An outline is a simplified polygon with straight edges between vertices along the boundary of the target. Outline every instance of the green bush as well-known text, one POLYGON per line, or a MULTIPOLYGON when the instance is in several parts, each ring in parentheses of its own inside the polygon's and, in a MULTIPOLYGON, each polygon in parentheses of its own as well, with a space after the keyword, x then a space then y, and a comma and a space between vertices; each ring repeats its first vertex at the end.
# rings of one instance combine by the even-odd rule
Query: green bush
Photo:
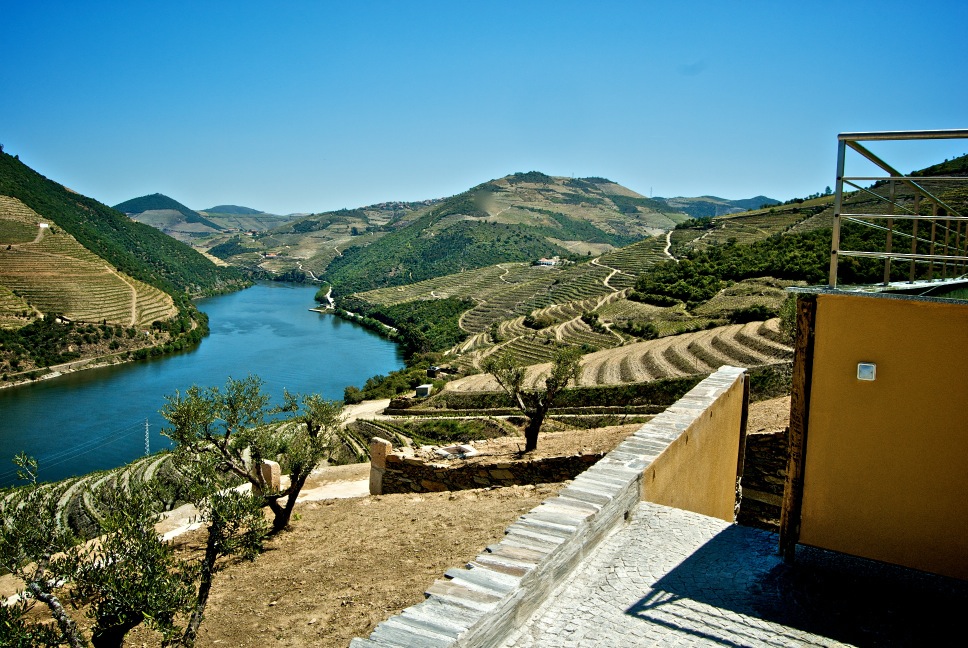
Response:
POLYGON ((627 334, 646 340, 656 339, 660 336, 660 332, 658 326, 652 322, 629 321, 624 323, 617 323, 612 326, 627 334))
POLYGON ((742 324, 755 321, 764 321, 775 317, 779 314, 777 310, 766 306, 757 304, 755 305, 738 309, 730 313, 728 317, 730 323, 737 324, 742 324))
POLYGON ((629 300, 661 307, 670 307, 681 303, 680 299, 662 294, 644 293, 635 290, 631 290, 628 296, 629 300))

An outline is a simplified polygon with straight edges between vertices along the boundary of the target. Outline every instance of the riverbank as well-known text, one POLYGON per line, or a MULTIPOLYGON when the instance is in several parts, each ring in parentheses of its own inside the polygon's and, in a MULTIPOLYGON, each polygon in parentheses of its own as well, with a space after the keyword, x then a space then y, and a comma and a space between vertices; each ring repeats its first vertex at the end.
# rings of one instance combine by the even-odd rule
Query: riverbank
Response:
MULTIPOLYGON (((283 392, 319 395, 329 400, 341 400, 348 385, 362 386, 372 375, 392 373, 403 365, 398 346, 362 327, 308 311, 313 299, 314 287, 264 282, 245 290, 199 301, 198 308, 208 316, 210 332, 200 344, 163 356, 146 354, 150 362, 133 362, 117 353, 125 350, 103 348, 97 357, 77 358, 42 371, 50 378, 28 380, 26 375, 16 376, 17 389, 0 389, 0 487, 15 484, 10 458, 23 451, 39 460, 44 481, 53 481, 125 464, 145 455, 145 423, 148 419, 151 451, 170 445, 159 431, 167 424, 158 412, 165 404, 165 397, 195 385, 203 387, 223 386, 229 376, 240 380, 250 374, 259 375, 274 403, 281 401, 283 392)), ((142 344, 155 342, 140 336, 134 337, 142 344)))
POLYGON ((135 358, 131 357, 129 352, 118 353, 79 359, 66 363, 7 375, 7 380, 0 383, 0 389, 15 387, 53 379, 68 374, 84 370, 101 368, 133 362, 135 358), (11 381, 10 376, 37 374, 39 372, 45 372, 40 375, 11 381))

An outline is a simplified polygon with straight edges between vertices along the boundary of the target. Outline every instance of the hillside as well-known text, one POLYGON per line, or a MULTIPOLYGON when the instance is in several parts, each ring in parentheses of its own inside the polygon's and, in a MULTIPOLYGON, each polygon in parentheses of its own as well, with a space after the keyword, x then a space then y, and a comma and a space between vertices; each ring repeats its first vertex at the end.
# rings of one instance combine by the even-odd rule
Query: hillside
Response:
POLYGON ((132 199, 114 206, 115 209, 124 213, 137 222, 147 224, 184 243, 192 245, 200 238, 206 240, 222 232, 225 228, 211 219, 162 194, 157 193, 150 195, 132 199))
POLYGON ((587 258, 669 229, 687 218, 684 213, 664 211, 666 207, 604 178, 556 178, 536 172, 515 174, 485 183, 457 196, 446 199, 401 228, 399 221, 393 230, 367 246, 350 249, 331 261, 322 277, 333 285, 337 294, 405 284, 508 262, 532 262, 541 257, 564 257, 587 258))
POLYGON ((681 211, 693 218, 708 218, 763 208, 779 204, 780 201, 760 195, 753 198, 734 200, 720 198, 713 196, 704 196, 693 198, 682 197, 668 198, 655 197, 654 201, 665 203, 670 211, 681 211))
POLYGON ((132 221, 123 214, 92 199, 73 192, 37 173, 12 156, 0 152, 0 195, 16 198, 27 207, 68 233, 82 246, 128 276, 160 289, 173 296, 202 295, 239 287, 245 283, 236 269, 218 267, 196 251, 149 226, 132 221))
POLYGON ((73 192, 31 170, 14 157, 0 153, 0 380, 13 383, 38 378, 54 370, 45 368, 79 360, 112 363, 185 349, 197 344, 207 331, 207 320, 192 304, 189 297, 240 288, 246 284, 236 269, 220 269, 198 253, 149 226, 133 222, 124 215, 96 201, 73 192))
MULTIPOLYGON (((279 217, 274 223, 266 219, 263 227, 240 227, 241 232, 220 239, 209 249, 209 253, 230 263, 250 269, 280 274, 290 271, 304 271, 318 275, 324 271, 329 263, 350 247, 367 245, 395 228, 404 227, 439 201, 429 200, 415 203, 389 202, 353 209, 343 209, 325 213, 279 217)), ((261 216, 233 216, 236 223, 251 222, 261 216)), ((209 215, 213 219, 228 223, 229 216, 209 215)))
POLYGON ((198 211, 208 213, 216 213, 228 215, 256 215, 266 213, 259 210, 237 205, 216 205, 218 206, 198 211))
MULTIPOLYGON (((816 195, 754 210, 680 222, 674 229, 585 260, 548 267, 522 262, 506 262, 399 285, 391 285, 342 297, 337 291, 337 306, 390 326, 407 321, 398 333, 409 352, 438 352, 439 356, 412 356, 410 374, 367 382, 362 397, 387 396, 416 379, 420 362, 445 363, 464 376, 480 372, 487 357, 506 352, 532 368, 528 374, 534 379, 561 346, 578 347, 584 355, 581 385, 611 384, 706 372, 724 363, 756 367, 789 359, 787 331, 776 315, 790 318, 788 286, 823 283, 829 267, 833 195, 816 195)), ((885 230, 848 221, 842 224, 841 241, 847 250, 884 250, 885 230)), ((883 279, 884 262, 876 259, 853 258, 840 264, 839 277, 843 284, 874 283, 883 279)), ((877 182, 867 189, 845 195, 845 209, 855 213, 884 211, 888 186, 877 182)), ((925 179, 918 184, 934 189, 947 204, 962 214, 968 195, 962 188, 925 179)), ((925 175, 964 173, 968 165, 962 157, 925 170, 925 175)), ((453 386, 477 390, 493 383, 475 376, 453 386)), ((894 234, 909 241, 913 232, 909 220, 894 223, 894 234)), ((906 279, 910 264, 895 263, 890 267, 893 280, 906 279)), ((914 207, 909 190, 899 188, 896 195, 904 210, 914 207)), ((918 250, 927 254, 931 242, 918 235, 918 250)), ((917 277, 928 276, 930 265, 918 266, 917 277)), ((426 218, 447 216, 432 211, 426 218)))
POLYGON ((74 320, 147 327, 154 322, 173 316, 176 312, 171 296, 154 287, 120 273, 102 259, 79 244, 70 234, 55 226, 15 198, 0 195, 0 285, 5 293, 18 300, 0 299, 0 325, 15 327, 28 323, 38 314, 56 313, 74 320))
POLYGON ((133 217, 148 212, 176 212, 182 215, 187 222, 203 224, 214 229, 219 229, 218 225, 207 220, 198 213, 173 199, 159 193, 128 200, 113 207, 115 209, 133 217))
POLYGON ((120 203, 114 208, 125 213, 133 220, 150 226, 200 251, 206 251, 244 233, 248 236, 274 228, 303 217, 300 215, 277 215, 238 205, 218 205, 209 209, 196 211, 163 194, 152 194, 120 203))

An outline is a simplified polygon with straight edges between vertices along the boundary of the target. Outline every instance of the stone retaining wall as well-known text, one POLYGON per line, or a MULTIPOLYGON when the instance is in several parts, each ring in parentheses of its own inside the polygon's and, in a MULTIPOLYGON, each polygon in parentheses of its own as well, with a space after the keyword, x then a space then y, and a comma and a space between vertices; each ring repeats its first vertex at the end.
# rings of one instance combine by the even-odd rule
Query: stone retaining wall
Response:
POLYGON ((514 630, 521 626, 600 541, 625 521, 645 494, 674 492, 679 499, 677 505, 688 510, 704 509, 710 501, 719 501, 724 493, 735 493, 738 456, 744 434, 745 408, 748 392, 744 370, 725 366, 632 435, 553 497, 526 513, 508 528, 502 541, 486 549, 463 568, 450 569, 426 591, 426 600, 379 624, 368 639, 354 638, 350 648, 385 648, 391 646, 488 647, 498 645, 514 630), (698 457, 691 473, 702 476, 694 499, 689 496, 687 485, 677 483, 674 467, 681 464, 683 451, 699 442, 707 447, 734 448, 733 457, 698 457), (724 472, 722 467, 731 464, 733 470, 724 472))
POLYGON ((461 460, 445 461, 427 461, 404 451, 392 452, 388 449, 389 441, 375 437, 371 443, 371 473, 378 472, 378 478, 371 477, 371 494, 467 490, 468 489, 541 483, 554 483, 573 479, 603 457, 606 453, 590 453, 561 457, 551 457, 532 460, 507 460, 502 458, 489 461, 485 458, 470 463, 461 460), (382 446, 381 450, 374 450, 376 445, 382 446))
POLYGON ((788 444, 788 432, 784 430, 776 432, 749 434, 746 438, 746 446, 744 470, 741 482, 742 488, 742 499, 737 519, 740 523, 778 532, 789 451, 788 444))

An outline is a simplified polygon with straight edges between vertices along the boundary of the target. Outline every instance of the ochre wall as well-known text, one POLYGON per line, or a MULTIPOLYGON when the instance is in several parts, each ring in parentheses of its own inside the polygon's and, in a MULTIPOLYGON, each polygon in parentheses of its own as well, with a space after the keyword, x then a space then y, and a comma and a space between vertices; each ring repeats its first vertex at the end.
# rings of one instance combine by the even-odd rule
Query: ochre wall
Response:
POLYGON ((968 579, 968 304, 823 294, 817 296, 816 335, 807 433, 800 538, 801 543, 947 575, 968 579), (857 363, 876 362, 876 381, 868 382, 857 380, 857 363))
POLYGON ((733 522, 735 516, 737 467, 744 403, 744 375, 738 374, 731 385, 703 411, 694 413, 683 398, 667 411, 688 413, 684 420, 695 417, 674 441, 670 443, 646 470, 643 480, 642 499, 654 503, 691 511, 733 522))

